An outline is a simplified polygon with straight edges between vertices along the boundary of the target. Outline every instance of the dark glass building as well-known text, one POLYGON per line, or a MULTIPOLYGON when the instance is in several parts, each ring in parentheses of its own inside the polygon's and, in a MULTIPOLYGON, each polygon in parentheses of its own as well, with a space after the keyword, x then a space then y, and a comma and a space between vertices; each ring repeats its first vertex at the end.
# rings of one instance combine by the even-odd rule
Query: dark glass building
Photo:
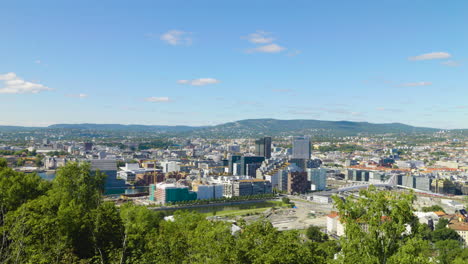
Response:
POLYGON ((241 171, 240 175, 247 175, 247 165, 250 164, 261 164, 265 159, 265 157, 261 156, 243 156, 240 161, 241 165, 241 171))
POLYGON ((255 155, 264 157, 267 159, 271 158, 271 137, 265 137, 255 141, 256 151, 255 155))

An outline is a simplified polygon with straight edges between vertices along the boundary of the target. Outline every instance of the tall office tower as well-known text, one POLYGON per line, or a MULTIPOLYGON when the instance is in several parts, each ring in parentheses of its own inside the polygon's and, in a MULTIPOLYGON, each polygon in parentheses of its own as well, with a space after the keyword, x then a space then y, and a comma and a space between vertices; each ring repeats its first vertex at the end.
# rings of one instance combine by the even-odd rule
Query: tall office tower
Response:
MULTIPOLYGON (((241 156, 237 155, 232 155, 229 159, 228 161, 229 171, 230 174, 234 174, 235 176, 234 171, 234 167, 235 167, 237 162, 239 162, 240 164, 241 156)), ((240 173, 240 171, 236 172, 239 173, 240 173)))
POLYGON ((92 151, 93 145, 93 143, 91 142, 85 142, 84 145, 85 151, 92 151))
POLYGON ((271 137, 263 137, 265 138, 261 138, 255 141, 256 147, 256 155, 259 156, 265 157, 267 159, 271 158, 271 137))
POLYGON ((289 194, 298 193, 305 193, 309 188, 307 178, 307 173, 305 172, 289 172, 288 174, 287 191, 289 194))
POLYGON ((307 137, 296 137, 293 139, 293 143, 292 158, 295 159, 306 159, 306 160, 310 159, 311 155, 311 146, 310 139, 307 137))

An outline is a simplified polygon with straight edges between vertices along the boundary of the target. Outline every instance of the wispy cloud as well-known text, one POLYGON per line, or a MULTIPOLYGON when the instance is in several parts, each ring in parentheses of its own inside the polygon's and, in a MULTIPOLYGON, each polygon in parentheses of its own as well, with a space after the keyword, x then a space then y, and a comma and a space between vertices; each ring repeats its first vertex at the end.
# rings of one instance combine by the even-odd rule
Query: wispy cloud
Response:
POLYGON ((148 102, 153 102, 157 103, 164 102, 170 102, 170 98, 168 97, 150 97, 143 99, 148 102))
POLYGON ((191 45, 192 43, 192 38, 190 37, 192 33, 179 30, 171 30, 167 32, 160 36, 160 39, 171 45, 191 45))
POLYGON ((302 53, 300 50, 293 50, 295 51, 288 52, 287 56, 292 57, 294 57, 302 53))
POLYGON ((451 54, 450 54, 446 52, 434 52, 430 53, 422 54, 417 56, 409 57, 408 60, 413 61, 427 60, 440 59, 446 59, 451 57, 451 54))
POLYGON ((256 44, 265 44, 273 42, 276 39, 271 36, 271 33, 259 30, 254 33, 252 33, 246 36, 240 38, 246 39, 250 42, 256 44))
POLYGON ((404 83, 399 86, 403 87, 412 87, 427 86, 432 85, 432 82, 426 82, 420 81, 422 82, 416 82, 404 83))
POLYGON ((212 78, 198 78, 200 79, 186 80, 178 80, 177 83, 179 84, 183 84, 195 86, 202 86, 210 84, 215 84, 220 83, 220 81, 216 79, 212 78))
POLYGON ((68 97, 75 98, 81 98, 79 99, 87 98, 88 96, 87 94, 81 93, 79 94, 69 94, 65 95, 68 97))
POLYGON ((446 66, 455 67, 460 66, 460 63, 457 61, 452 60, 448 60, 448 61, 441 62, 441 64, 446 66))
POLYGON ((287 49, 275 43, 273 43, 275 40, 271 33, 260 30, 259 30, 254 33, 252 33, 246 36, 240 38, 245 39, 251 43, 258 45, 260 45, 253 48, 246 49, 245 52, 248 53, 278 53, 283 51, 287 49), (262 45, 262 44, 266 44, 267 45, 262 45))
POLYGON ((286 48, 279 45, 273 43, 273 44, 266 45, 257 47, 255 48, 247 49, 246 52, 249 53, 278 53, 283 51, 287 49, 286 48))
POLYGON ((22 79, 12 72, 0 75, 0 81, 4 83, 4 87, 0 88, 0 94, 26 94, 30 93, 35 94, 45 91, 52 91, 53 89, 38 83, 29 82, 22 79))

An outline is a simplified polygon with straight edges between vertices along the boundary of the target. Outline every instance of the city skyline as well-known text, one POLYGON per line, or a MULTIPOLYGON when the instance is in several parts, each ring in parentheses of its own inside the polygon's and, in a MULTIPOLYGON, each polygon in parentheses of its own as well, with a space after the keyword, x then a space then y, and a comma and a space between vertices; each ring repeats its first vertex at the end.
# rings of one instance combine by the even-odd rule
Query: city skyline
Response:
POLYGON ((101 123, 204 126, 255 118, 336 120, 363 121, 374 123, 401 123, 417 126, 440 128, 468 128, 468 96, 466 66, 468 37, 464 34, 468 18, 463 14, 468 5, 465 1, 440 2, 436 1, 395 1, 389 2, 359 1, 351 3, 343 1, 328 1, 323 3, 271 1, 237 1, 233 3, 171 1, 167 3, 112 1, 70 3, 51 1, 23 1, 3 3, 0 21, 5 26, 0 47, 0 110, 3 114, 0 125, 43 126, 60 123, 101 123))

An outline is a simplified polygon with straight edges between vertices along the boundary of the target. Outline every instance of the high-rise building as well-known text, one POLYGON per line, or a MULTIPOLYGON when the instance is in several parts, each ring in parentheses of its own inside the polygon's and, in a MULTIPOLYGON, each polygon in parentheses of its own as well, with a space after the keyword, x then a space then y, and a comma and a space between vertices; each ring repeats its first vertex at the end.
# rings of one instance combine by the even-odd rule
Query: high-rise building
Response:
POLYGON ((309 189, 308 187, 309 185, 307 179, 307 173, 305 172, 289 172, 288 175, 288 183, 287 190, 289 194, 298 193, 304 193, 309 189))
POLYGON ((295 137, 293 140, 292 158, 295 159, 303 159, 307 160, 310 159, 311 155, 311 146, 310 139, 307 137, 295 137))
MULTIPOLYGON (((247 175, 247 165, 257 163, 261 165, 261 164, 265 159, 265 157, 261 156, 244 156, 240 158, 241 170, 239 175, 247 175)), ((253 177, 255 177, 255 170, 253 173, 253 177)), ((258 167, 260 167, 259 165, 258 167)))
POLYGON ((84 146, 85 151, 92 151, 93 145, 93 143, 91 142, 86 142, 85 141, 84 146))
POLYGON ((233 155, 229 157, 228 164, 229 168, 228 172, 231 174, 234 174, 234 169, 235 163, 239 162, 241 158, 241 156, 239 155, 233 155))
POLYGON ((308 181, 311 183, 311 189, 317 191, 325 190, 326 188, 326 184, 327 170, 323 168, 308 168, 307 170, 306 168, 308 181))
POLYGON ((271 158, 271 137, 263 137, 265 138, 261 138, 255 141, 256 151, 255 155, 264 157, 267 159, 271 158))
POLYGON ((293 163, 303 171, 305 171, 307 167, 307 161, 308 161, 307 159, 293 158, 288 161, 291 163, 293 163))

